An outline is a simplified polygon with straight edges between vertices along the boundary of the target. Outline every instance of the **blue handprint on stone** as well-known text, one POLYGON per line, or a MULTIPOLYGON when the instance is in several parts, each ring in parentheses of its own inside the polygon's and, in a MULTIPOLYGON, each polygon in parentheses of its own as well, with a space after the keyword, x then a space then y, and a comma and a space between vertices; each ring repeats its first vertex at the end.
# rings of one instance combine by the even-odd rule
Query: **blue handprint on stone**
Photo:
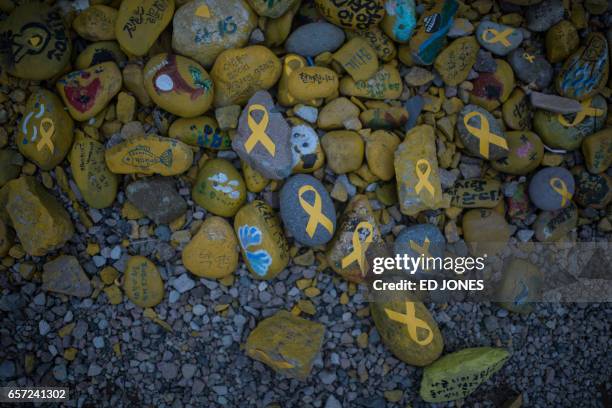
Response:
POLYGON ((239 228, 238 232, 240 244, 246 255, 247 260, 253 271, 260 276, 266 276, 268 269, 272 262, 272 258, 265 250, 261 249, 255 251, 251 251, 247 248, 261 244, 262 240, 262 235, 260 230, 255 226, 244 225, 239 228))

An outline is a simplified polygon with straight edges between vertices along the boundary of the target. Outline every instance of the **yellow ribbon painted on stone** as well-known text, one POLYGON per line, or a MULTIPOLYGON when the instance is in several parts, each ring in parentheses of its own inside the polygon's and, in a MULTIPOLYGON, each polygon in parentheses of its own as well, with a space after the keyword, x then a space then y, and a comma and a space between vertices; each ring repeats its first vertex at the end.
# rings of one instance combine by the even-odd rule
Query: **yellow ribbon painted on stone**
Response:
POLYGON ((414 303, 406 301, 406 313, 404 314, 385 308, 385 312, 390 319, 406 325, 409 337, 416 343, 421 346, 428 346, 433 340, 433 331, 425 321, 416 317, 416 313, 414 303), (429 332, 425 339, 420 340, 417 331, 418 327, 429 332))
POLYGON ((247 115, 248 119, 248 125, 252 133, 250 135, 245 143, 245 149, 249 154, 258 143, 262 144, 271 156, 275 157, 275 144, 266 132, 267 127, 269 123, 269 115, 267 109, 262 105, 258 104, 254 104, 249 107, 247 115), (258 124, 251 114, 256 111, 264 112, 261 120, 258 124))
POLYGON ((364 265, 364 259, 365 253, 373 239, 373 226, 368 222, 362 220, 356 227, 353 233, 352 239, 353 251, 342 259, 341 264, 342 268, 345 268, 354 262, 357 261, 363 276, 365 276, 364 265), (362 243, 359 236, 359 229, 365 229, 370 232, 362 243))
POLYGON ((435 191, 434 187, 429 180, 429 176, 431 173, 431 166, 429 162, 425 159, 421 159, 416 162, 415 170, 418 180, 418 182, 415 188, 416 193, 419 194, 424 188, 433 196, 435 195, 435 191), (425 166, 425 171, 421 170, 421 166, 425 166))
POLYGON ((55 132, 55 128, 54 123, 51 118, 43 118, 40 123, 39 131, 41 136, 40 140, 37 144, 37 150, 41 151, 45 146, 48 147, 52 154, 54 151, 54 145, 52 139, 51 139, 55 132))
POLYGON ((329 231, 330 234, 333 234, 333 224, 331 220, 322 213, 322 201, 320 195, 312 185, 304 185, 299 189, 298 194, 300 204, 304 210, 309 215, 309 219, 305 230, 311 239, 315 235, 316 229, 319 224, 329 231), (303 194, 309 191, 314 194, 314 203, 311 204, 303 198, 303 194))
POLYGON ((285 58, 285 73, 288 78, 290 75, 294 70, 295 69, 291 67, 291 62, 296 61, 299 65, 296 69, 300 68, 304 66, 304 62, 298 56, 294 55, 290 55, 285 58))
POLYGON ((565 127, 574 127, 578 125, 583 122, 586 117, 596 117, 601 116, 605 113, 602 109, 591 107, 591 99, 584 101, 581 103, 582 107, 581 111, 577 113, 574 119, 571 123, 567 121, 563 114, 558 114, 558 121, 565 127))
POLYGON ((281 361, 273 360, 268 354, 261 350, 257 349, 255 349, 252 353, 253 355, 258 357, 265 363, 272 366, 283 369, 288 369, 293 368, 296 366, 286 361, 281 361))
POLYGON ((555 177, 550 179, 549 184, 554 190, 562 196, 561 207, 565 207, 567 201, 571 200, 572 196, 569 192, 565 183, 562 179, 555 177))
POLYGON ((535 57, 535 56, 530 54, 526 52, 523 54, 523 58, 527 60, 531 63, 534 63, 535 57))
POLYGON ((490 125, 487 118, 481 113, 476 111, 473 111, 464 116, 464 124, 467 130, 480 140, 479 147, 480 154, 487 159, 489 158, 489 145, 494 144, 506 150, 508 150, 507 140, 500 136, 490 132, 490 125), (468 124, 469 120, 477 115, 480 119, 481 128, 477 128, 468 124))
POLYGON ((510 28, 500 32, 492 28, 488 28, 482 33, 481 37, 484 41, 488 43, 493 44, 500 42, 506 47, 510 47, 511 45, 510 41, 507 39, 514 31, 514 29, 510 28), (488 35, 491 34, 491 36, 488 35))
POLYGON ((416 242, 412 240, 410 240, 409 244, 411 249, 414 251, 427 257, 431 257, 430 252, 429 254, 430 241, 426 236, 424 242, 423 246, 421 246, 416 242))

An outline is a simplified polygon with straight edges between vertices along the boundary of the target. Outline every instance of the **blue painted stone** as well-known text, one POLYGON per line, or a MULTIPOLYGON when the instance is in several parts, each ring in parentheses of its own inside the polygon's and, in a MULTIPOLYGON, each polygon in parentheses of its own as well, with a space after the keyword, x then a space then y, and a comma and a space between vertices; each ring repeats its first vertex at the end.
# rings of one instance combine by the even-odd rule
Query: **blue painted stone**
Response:
POLYGON ((418 63, 425 65, 431 65, 441 50, 445 43, 445 38, 453 23, 453 18, 458 8, 458 4, 456 0, 446 0, 443 2, 435 2, 433 7, 425 12, 419 20, 417 32, 410 42, 410 46, 413 56, 418 63))
POLYGON ((287 179, 280 192, 280 214, 285 227, 297 241, 306 246, 315 246, 322 245, 331 240, 335 231, 336 223, 336 212, 332 201, 327 191, 319 180, 309 175, 299 174, 287 179), (303 186, 308 188, 302 190, 303 186))
POLYGON ((385 33, 393 40, 400 43, 405 43, 409 41, 416 26, 416 21, 415 0, 392 0, 385 3, 385 8, 386 14, 382 23, 382 27, 385 33))
POLYGON ((551 180, 557 178, 563 181, 565 185, 565 189, 569 194, 573 196, 575 189, 575 184, 573 176, 567 169, 560 167, 549 167, 541 170, 534 175, 529 186, 529 197, 535 206, 542 210, 553 211, 561 209, 570 205, 571 201, 568 196, 564 201, 561 194, 558 190, 563 190, 561 184, 557 182, 551 183, 551 180), (554 184, 558 189, 553 188, 554 184))
POLYGON ((405 102, 404 106, 409 114, 408 120, 405 126, 405 130, 407 131, 411 129, 416 126, 417 120, 424 106, 424 99, 421 95, 417 95, 412 97, 405 102))
POLYGON ((504 56, 519 47, 523 39, 523 35, 520 30, 509 26, 488 21, 482 21, 478 26, 476 32, 476 38, 480 44, 480 45, 498 56, 504 56))
POLYGON ((534 83, 538 89, 544 89, 549 85, 553 77, 553 69, 550 63, 541 55, 537 55, 526 52, 523 48, 518 48, 509 55, 508 60, 516 76, 522 81, 527 84, 534 83))
MULTIPOLYGON (((420 224, 404 228, 397 237, 394 244, 394 254, 403 256, 405 254, 411 257, 419 258, 422 254, 426 257, 437 257, 444 258, 446 243, 445 238, 437 227, 431 224, 420 224), (426 249, 427 254, 422 252, 419 248, 426 249), (426 243, 426 238, 429 242, 429 244, 426 243)), ((426 273, 428 272, 420 269, 416 273, 426 273)))

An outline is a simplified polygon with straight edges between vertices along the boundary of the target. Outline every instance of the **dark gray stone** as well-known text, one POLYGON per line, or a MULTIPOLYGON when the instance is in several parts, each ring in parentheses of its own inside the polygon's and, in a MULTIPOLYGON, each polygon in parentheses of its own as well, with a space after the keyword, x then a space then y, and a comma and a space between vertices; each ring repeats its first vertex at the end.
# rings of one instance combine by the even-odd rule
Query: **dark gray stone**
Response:
POLYGON ((478 26, 476 33, 476 37, 481 46, 499 56, 504 56, 519 47, 523 40, 523 35, 521 31, 512 27, 488 21, 482 21, 478 26), (503 33, 508 30, 512 30, 512 32, 507 35, 503 33))
POLYGON ((185 201, 178 193, 172 180, 168 178, 155 177, 136 181, 127 186, 126 191, 128 200, 149 218, 157 224, 167 224, 173 221, 185 213, 187 209, 187 205, 185 201))
POLYGON ((529 186, 529 196, 534 205, 540 209, 548 211, 554 211, 565 207, 570 204, 571 200, 563 198, 558 190, 564 190, 558 181, 552 181, 557 178, 561 180, 565 185, 565 189, 569 194, 573 196, 575 189, 575 184, 574 179, 570 172, 566 169, 561 167, 549 167, 541 170, 534 175, 529 186))
POLYGON ((332 52, 338 49, 344 41, 345 35, 342 29, 332 24, 324 22, 317 22, 304 25, 293 31, 286 41, 285 47, 288 53, 293 53, 307 57, 313 57, 325 52, 332 52))
POLYGON ((461 140, 465 148, 471 154, 478 157, 490 160, 496 160, 507 156, 510 150, 491 142, 489 144, 484 136, 482 139, 478 135, 479 131, 487 129, 481 122, 481 118, 484 117, 488 124, 488 132, 505 139, 505 136, 499 123, 487 110, 475 105, 471 104, 465 106, 458 115, 456 126, 461 140), (467 124, 475 129, 476 135, 470 131, 464 122, 464 118, 472 112, 476 112, 480 114, 472 116, 468 119, 467 124), (488 155, 481 154, 480 148, 481 142, 485 148, 488 144, 488 155))
POLYGON ((510 54, 508 60, 516 76, 522 81, 528 84, 534 83, 538 89, 544 89, 549 85, 553 77, 553 68, 543 55, 536 55, 528 52, 522 48, 518 48, 510 54))
POLYGON ((315 246, 322 245, 330 241, 334 234, 336 223, 336 215, 333 203, 327 191, 320 181, 310 175, 300 174, 291 177, 283 186, 280 193, 280 214, 286 229, 291 233, 298 242, 308 246, 315 246), (327 218, 327 222, 316 223, 309 212, 315 215, 323 214, 327 218), (300 196, 300 189, 305 186, 311 186, 317 192, 319 199, 315 198, 315 193, 311 190, 304 190, 300 196), (314 231, 306 231, 309 225, 315 227, 314 231), (317 209, 317 200, 320 204, 320 210, 317 209), (300 202, 304 200, 304 205, 300 202))
POLYGON ((562 0, 545 0, 540 3, 532 6, 527 7, 526 15, 527 23, 527 28, 532 31, 541 32, 547 31, 549 28, 563 19, 564 11, 562 0))
MULTIPOLYGON (((401 231, 394 242, 394 253, 401 256, 406 255, 413 258, 417 258, 423 255, 426 257, 439 257, 443 258, 446 246, 445 238, 437 227, 431 224, 418 224, 406 228, 401 231), (426 240, 430 241, 427 244, 426 240)), ((418 273, 420 278, 426 276, 420 274, 429 272, 420 268, 416 271, 408 270, 404 272, 411 273, 418 273)), ((436 271, 432 269, 431 272, 436 271)))
POLYGON ((481 49, 478 51, 476 63, 474 64, 473 68, 476 72, 483 73, 492 73, 496 71, 497 67, 497 63, 490 52, 485 50, 481 49))

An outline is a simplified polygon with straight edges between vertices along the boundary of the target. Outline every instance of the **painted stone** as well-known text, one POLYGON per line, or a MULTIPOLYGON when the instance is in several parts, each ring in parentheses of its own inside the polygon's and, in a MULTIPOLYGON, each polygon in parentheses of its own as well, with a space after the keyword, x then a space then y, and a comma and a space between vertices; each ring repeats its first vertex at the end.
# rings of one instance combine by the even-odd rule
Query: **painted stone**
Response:
POLYGON ((468 348, 445 355, 424 369, 419 393, 423 400, 431 403, 458 400, 467 397, 481 384, 485 382, 504 365, 509 358, 509 354, 505 349, 486 347, 479 347, 475 348, 468 348))
POLYGON ((319 113, 317 121, 317 126, 323 130, 331 130, 343 128, 346 121, 350 119, 359 117, 360 111, 358 107, 346 97, 340 97, 333 100, 324 106, 319 113))
POLYGON ((272 279, 286 267, 289 261, 289 248, 278 218, 271 207, 258 199, 245 205, 239 210, 234 219, 234 229, 238 238, 243 259, 252 275, 255 279, 266 280, 272 279))
POLYGON ((336 0, 315 0, 315 5, 320 14, 328 21, 343 28, 365 30, 372 26, 378 25, 383 19, 385 12, 383 0, 369 0, 366 6, 359 2, 344 2, 336 0))
POLYGON ((527 27, 530 31, 539 32, 545 32, 552 26, 562 20, 564 15, 564 8, 562 0, 544 0, 527 8, 525 14, 527 22, 527 27))
POLYGON ((531 54, 522 48, 518 48, 509 55, 508 60, 514 72, 518 79, 527 84, 534 84, 537 89, 544 89, 550 84, 553 78, 553 68, 543 55, 531 54))
POLYGON ((408 121, 409 115, 406 109, 400 106, 393 106, 382 103, 380 106, 374 107, 363 112, 358 116, 365 128, 369 128, 375 130, 389 130, 403 128, 408 121))
POLYGON ((0 149, 0 187, 2 187, 11 180, 16 178, 20 175, 21 171, 21 166, 23 159, 16 150, 10 149, 0 149))
POLYGON ((124 68, 122 72, 124 84, 125 88, 135 96, 140 104, 144 106, 150 106, 152 103, 151 99, 146 91, 144 87, 144 77, 142 68, 138 64, 132 63, 128 63, 124 68))
POLYGON ((285 14, 298 0, 272 0, 274 1, 266 0, 248 0, 250 5, 258 15, 264 17, 268 17, 274 19, 278 18, 285 14))
POLYGON ((72 49, 69 33, 64 23, 59 10, 38 2, 30 2, 16 7, 0 26, 0 35, 8 42, 1 52, 3 61, 2 66, 9 74, 20 78, 32 80, 44 80, 49 79, 61 73, 68 64, 72 49))
MULTIPOLYGON (((402 256, 405 254, 413 258, 417 258, 423 256, 426 258, 436 257, 444 258, 446 245, 446 240, 440 231, 435 225, 429 224, 418 224, 402 229, 395 239, 394 246, 394 254, 402 256)), ((409 270, 404 271, 405 273, 416 274, 420 278, 427 278, 432 276, 427 273, 436 271, 419 268, 417 271, 409 270)))
POLYGON ((268 184, 270 180, 266 178, 260 173, 254 169, 245 161, 241 161, 241 165, 246 186, 248 191, 255 193, 263 191, 268 184))
POLYGON ((117 42, 113 41, 103 41, 99 42, 96 42, 89 45, 78 55, 75 61, 75 68, 81 70, 106 62, 113 62, 119 66, 123 64, 126 60, 126 56, 120 48, 117 42))
POLYGON ((489 112, 476 105, 471 104, 465 106, 460 112, 457 119, 456 126, 460 139, 465 148, 473 155, 488 160, 494 160, 507 157, 509 150, 506 138, 499 123, 489 112))
POLYGON ((478 26, 476 32, 476 38, 482 47, 483 47, 497 56, 504 56, 519 47, 523 40, 523 35, 520 30, 509 26, 488 21, 482 21, 478 26))
POLYGON ((547 31, 545 39, 547 60, 552 64, 562 62, 574 52, 579 46, 579 36, 576 28, 569 20, 562 20, 547 31))
POLYGON ((377 26, 373 26, 365 30, 357 30, 353 32, 347 32, 346 34, 349 39, 353 36, 359 36, 367 40, 373 49, 377 52, 378 58, 385 62, 389 62, 395 58, 397 54, 397 50, 393 41, 377 26))
POLYGON ((575 203, 571 203, 561 210, 553 211, 542 211, 538 216, 533 226, 535 233, 535 238, 541 242, 555 242, 560 240, 576 227, 578 222, 578 211, 575 203))
POLYGON ((370 99, 397 99, 401 96, 403 88, 403 83, 398 70, 391 65, 384 65, 376 74, 366 81, 356 81, 348 76, 343 77, 340 82, 340 92, 342 95, 359 97, 370 99))
POLYGON ((500 192, 500 181, 489 179, 468 179, 466 180, 457 180, 449 192, 452 195, 451 202, 452 207, 467 208, 494 208, 499 202, 501 197, 500 192))
POLYGON ((8 191, 8 198, 6 204, 6 209, 23 249, 32 256, 44 256, 49 252, 62 247, 74 234, 74 229, 69 215, 65 209, 34 177, 24 176, 7 183, 8 191))
POLYGON ((438 162, 436 154, 435 136, 433 127, 425 124, 414 128, 407 132, 406 136, 395 152, 394 163, 397 182, 397 188, 401 212, 407 215, 413 216, 424 210, 431 209, 436 209, 448 206, 447 200, 443 197, 438 169, 438 162))
POLYGON ((532 306, 533 302, 539 300, 539 296, 543 282, 544 276, 537 266, 527 261, 518 258, 511 260, 504 270, 497 292, 496 297, 502 307, 512 312, 521 313, 529 313, 533 308, 532 306))
POLYGON ((472 68, 477 59, 478 51, 480 48, 474 36, 468 36, 459 38, 455 40, 439 54, 435 60, 434 66, 446 84, 450 86, 456 86, 467 79, 472 68))
POLYGON ((529 195, 533 204, 541 210, 550 211, 558 210, 569 205, 575 190, 575 183, 571 174, 567 169, 560 167, 547 167, 537 172, 532 178, 529 187, 529 195))
MULTIPOLYGON (((307 67, 307 62, 305 58, 296 54, 289 54, 285 56, 283 63, 283 68, 278 85, 277 99, 280 105, 290 107, 302 102, 289 92, 289 80, 293 73, 306 67, 307 67)), ((304 101, 306 104, 314 106, 319 106, 322 101, 315 99, 308 101, 304 101)))
POLYGON ((325 156, 318 136, 315 130, 307 124, 299 124, 291 128, 291 141, 293 173, 311 173, 322 167, 325 160, 325 156))
POLYGON ((573 114, 563 114, 542 110, 535 111, 533 122, 534 130, 539 134, 546 145, 552 148, 557 148, 570 151, 578 149, 581 145, 585 137, 602 129, 606 122, 608 108, 605 99, 597 94, 594 98, 585 100, 581 102, 582 107, 580 112, 573 114))
POLYGON ((478 105, 491 112, 507 100, 515 86, 514 74, 510 65, 505 61, 500 59, 496 59, 497 67, 493 73, 480 73, 478 78, 473 81, 473 89, 470 95, 470 103, 478 105))
POLYGON ((164 110, 182 117, 194 117, 205 113, 213 104, 214 90, 213 83, 205 69, 194 61, 179 55, 163 53, 152 57, 144 67, 144 86, 151 99, 164 110))
POLYGON ((152 46, 171 21, 174 13, 175 5, 174 0, 135 0, 121 2, 119 9, 115 27, 115 32, 116 38, 123 50, 130 54, 137 56, 144 56, 152 46))
POLYGON ((360 282, 364 280, 370 269, 371 258, 369 254, 384 243, 367 196, 358 194, 350 200, 339 221, 337 231, 328 248, 326 255, 329 264, 333 270, 344 278, 352 282, 360 282))
POLYGON ((187 2, 176 11, 173 22, 172 48, 178 53, 197 61, 206 67, 212 66, 219 54, 225 50, 246 46, 250 35, 257 25, 257 16, 250 7, 245 0, 197 0, 187 2))
POLYGON ((509 128, 516 130, 528 130, 531 126, 531 119, 532 111, 531 106, 529 103, 529 98, 521 88, 515 88, 508 99, 502 104, 502 116, 505 123, 509 128))
POLYGON ((102 4, 91 5, 80 13, 73 21, 72 26, 79 36, 90 41, 106 41, 115 39, 115 28, 118 12, 116 9, 102 4))
POLYGON ((89 279, 83 270, 77 259, 73 256, 66 255, 62 255, 48 262, 43 265, 42 282, 42 290, 58 293, 65 295, 83 298, 89 297, 92 291, 92 286, 89 279))
POLYGON ((211 76, 215 85, 215 106, 220 107, 246 103, 257 91, 266 90, 276 84, 281 74, 281 61, 268 48, 257 45, 239 49, 230 49, 223 52, 218 56, 211 71, 211 76))
POLYGON ((356 131, 340 130, 338 131, 332 131, 327 133, 321 138, 321 142, 329 168, 336 174, 342 174, 352 172, 360 168, 363 162, 364 154, 364 141, 356 131))
POLYGON ((184 267, 198 277, 202 277, 208 279, 221 279, 232 274, 237 269, 239 257, 238 249, 238 242, 235 234, 230 224, 224 219, 220 217, 212 216, 206 219, 198 231, 188 244, 184 248, 182 254, 182 259, 184 267))
POLYGON ((386 291, 385 298, 370 302, 370 311, 377 329, 384 343, 398 359, 412 366, 426 366, 435 361, 441 355, 444 345, 444 340, 435 321, 424 304, 416 300, 408 292, 394 292, 386 291))
POLYGON ((293 166, 293 159, 290 140, 291 134, 289 126, 281 113, 277 111, 271 96, 267 91, 259 91, 252 96, 240 117, 237 135, 233 139, 232 146, 241 159, 249 163, 249 165, 258 171, 265 177, 271 179, 284 179, 290 174, 293 166))
POLYGON ((314 246, 323 245, 332 239, 336 225, 336 215, 333 203, 326 189, 320 181, 309 175, 300 174, 293 176, 286 181, 280 192, 280 213, 285 227, 298 243, 308 246, 314 246))
POLYGON ((245 349, 248 356, 265 364, 277 372, 298 380, 305 381, 309 375, 315 359, 320 352, 324 338, 325 326, 319 323, 310 321, 294 315, 282 309, 274 315, 259 322, 247 338, 245 349))
POLYGON ((376 52, 365 39, 358 37, 354 37, 342 46, 333 56, 334 60, 340 64, 355 81, 369 80, 379 69, 378 60, 376 52))
POLYGON ((154 307, 162 301, 164 296, 164 284, 160 274, 155 264, 146 258, 141 256, 131 256, 127 262, 124 277, 123 289, 129 300, 136 305, 142 308, 154 307))
POLYGON ((529 131, 511 131, 505 133, 509 151, 507 156, 500 159, 491 161, 491 166, 496 170, 507 174, 518 175, 524 175, 536 169, 542 161, 544 154, 544 146, 537 134, 529 131))
POLYGON ((534 212, 534 208, 529 199, 528 192, 528 183, 520 183, 510 197, 506 197, 507 211, 507 216, 511 219, 525 222, 530 215, 534 212))
POLYGON ((579 100, 583 100, 592 97, 600 91, 607 83, 609 72, 609 53, 607 40, 601 33, 592 33, 587 38, 585 43, 565 61, 556 79, 555 84, 559 95, 579 100))
POLYGON ((9 252, 14 243, 14 234, 12 230, 5 222, 1 217, 0 220, 0 256, 5 257, 9 252))
POLYGON ((78 121, 86 121, 101 112, 120 90, 122 86, 122 76, 117 66, 114 62, 105 62, 86 69, 74 71, 60 78, 56 84, 58 92, 72 117, 78 121))
POLYGON ((322 67, 305 67, 294 70, 288 78, 288 92, 298 100, 302 102, 320 98, 326 98, 335 94, 338 92, 339 81, 338 76, 335 72, 330 69, 322 67))
POLYGON ((173 122, 169 129, 168 134, 171 138, 177 139, 191 146, 197 146, 213 150, 226 150, 231 148, 231 139, 226 131, 222 131, 219 127, 215 118, 208 116, 201 116, 193 118, 180 118, 173 122))
POLYGON ((197 204, 213 214, 226 217, 233 217, 239 209, 244 203, 246 199, 246 187, 243 179, 239 172, 229 161, 222 159, 212 159, 205 162, 198 174, 197 178, 192 191, 192 198, 197 204))
POLYGON ((612 177, 606 174, 592 174, 586 171, 581 165, 572 169, 576 185, 576 191, 574 195, 574 201, 583 207, 592 207, 598 209, 604 209, 612 200, 612 177))
POLYGON ((157 177, 149 177, 132 182, 126 187, 125 192, 128 200, 143 214, 157 224, 170 224, 187 212, 187 204, 183 198, 179 195, 172 179, 157 177))
POLYGON ((470 249, 472 254, 476 256, 482 256, 486 254, 489 256, 493 256, 506 247, 510 237, 510 228, 503 216, 494 210, 490 209, 473 209, 466 212, 463 217, 462 225, 464 238, 470 249))
POLYGON ((381 26, 386 35, 390 37, 394 41, 400 43, 405 43, 409 41, 413 34, 416 24, 416 19, 415 0, 396 0, 385 2, 385 16, 381 22, 381 26))
POLYGON ((288 53, 292 53, 307 57, 314 57, 325 52, 334 52, 344 43, 345 35, 343 30, 332 24, 325 22, 316 22, 301 26, 294 30, 289 36, 285 44, 285 48, 288 53))
POLYGON ((43 170, 50 170, 62 162, 68 153, 73 142, 73 133, 74 123, 69 114, 65 111, 62 103, 56 95, 49 91, 39 88, 28 99, 16 139, 16 143, 19 150, 24 156, 35 163, 43 170))
POLYGON ((301 2, 297 0, 297 2, 292 3, 291 7, 280 17, 276 19, 268 19, 266 25, 264 35, 265 39, 263 44, 271 49, 282 46, 290 35, 294 18, 300 10, 301 2))
POLYGON ((110 207, 115 199, 117 193, 119 181, 117 175, 112 173, 107 166, 105 159, 105 148, 100 142, 88 137, 78 135, 72 147, 69 158, 73 177, 84 199, 90 207, 100 209, 110 207))
POLYGON ((596 174, 604 172, 609 168, 612 163, 612 127, 608 127, 585 138, 582 144, 582 152, 584 156, 587 168, 590 172, 596 174))
POLYGON ((414 36, 411 38, 409 47, 413 58, 417 62, 423 65, 431 65, 443 47, 445 42, 445 38, 453 23, 453 18, 458 8, 458 4, 456 0, 445 0, 433 3, 419 18, 414 36))
POLYGON ((394 160, 394 154, 401 141, 395 134, 384 130, 377 130, 365 138, 366 143, 365 152, 368 167, 374 175, 384 181, 392 180, 395 175, 394 160))
POLYGON ((193 152, 189 146, 176 139, 161 137, 153 135, 133 137, 106 150, 105 155, 106 163, 112 172, 118 174, 157 174, 168 176, 180 174, 188 170, 193 162, 193 152))

